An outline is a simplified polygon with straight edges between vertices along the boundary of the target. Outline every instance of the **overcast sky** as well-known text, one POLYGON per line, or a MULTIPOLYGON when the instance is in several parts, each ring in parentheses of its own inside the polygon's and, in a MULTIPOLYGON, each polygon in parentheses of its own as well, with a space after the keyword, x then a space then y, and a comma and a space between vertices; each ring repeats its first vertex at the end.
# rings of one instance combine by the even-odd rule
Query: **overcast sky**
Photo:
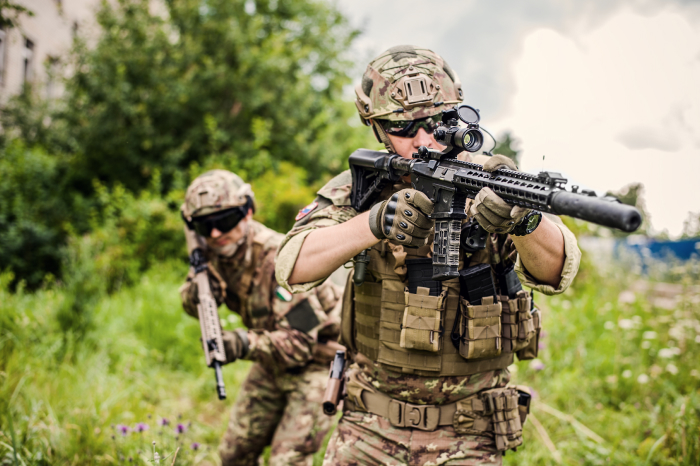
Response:
POLYGON ((565 173, 573 183, 600 191, 617 190, 634 181, 645 184, 645 198, 654 228, 678 235, 689 212, 700 212, 700 2, 673 0, 616 1, 532 0, 459 1, 437 0, 338 0, 339 7, 362 32, 352 53, 361 74, 369 59, 393 45, 412 44, 427 47, 441 54, 460 75, 467 102, 480 109, 484 126, 498 134, 509 129, 521 142, 523 170, 535 173, 543 168, 565 173))

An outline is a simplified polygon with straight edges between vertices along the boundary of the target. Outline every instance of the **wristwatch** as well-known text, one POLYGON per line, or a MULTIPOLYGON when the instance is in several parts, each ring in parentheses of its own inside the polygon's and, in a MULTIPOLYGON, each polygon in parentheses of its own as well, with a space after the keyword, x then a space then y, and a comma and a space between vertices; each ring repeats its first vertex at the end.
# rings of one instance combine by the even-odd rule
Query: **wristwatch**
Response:
POLYGON ((511 232, 510 234, 516 236, 524 236, 530 234, 536 230, 540 223, 542 219, 542 212, 535 210, 531 210, 511 232))

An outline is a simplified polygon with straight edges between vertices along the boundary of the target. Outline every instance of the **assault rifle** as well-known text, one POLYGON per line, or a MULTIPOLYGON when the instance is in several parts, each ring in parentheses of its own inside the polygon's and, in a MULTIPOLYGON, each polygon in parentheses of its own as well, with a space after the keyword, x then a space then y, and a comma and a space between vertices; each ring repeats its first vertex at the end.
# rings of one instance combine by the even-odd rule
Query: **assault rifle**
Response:
POLYGON ((185 232, 190 263, 195 272, 194 282, 197 286, 199 303, 197 304, 198 316, 202 335, 201 340, 204 352, 206 365, 213 368, 215 372, 217 393, 220 400, 226 399, 226 393, 222 375, 222 365, 226 362, 226 358, 217 303, 211 291, 207 270, 208 266, 202 245, 196 233, 186 227, 185 232))
POLYGON ((448 147, 441 152, 421 146, 410 160, 396 154, 360 149, 351 154, 349 161, 352 177, 351 206, 359 212, 367 211, 385 187, 398 182, 406 175, 410 175, 412 187, 424 193, 435 205, 431 218, 435 220, 435 232, 433 250, 433 280, 444 280, 460 276, 458 270, 461 224, 467 216, 465 209, 467 197, 473 199, 483 187, 489 187, 509 204, 516 205, 558 215, 565 215, 628 232, 634 232, 641 224, 641 216, 638 210, 612 197, 597 197, 594 191, 582 190, 575 186, 568 192, 565 187, 567 181, 560 173, 544 171, 536 175, 502 168, 492 172, 485 171, 482 165, 459 160, 455 157, 462 151, 477 152, 481 147, 484 138, 478 126, 479 114, 471 107, 464 105, 443 112, 442 122, 435 131, 435 140, 448 147), (467 125, 458 126, 458 119, 467 125))

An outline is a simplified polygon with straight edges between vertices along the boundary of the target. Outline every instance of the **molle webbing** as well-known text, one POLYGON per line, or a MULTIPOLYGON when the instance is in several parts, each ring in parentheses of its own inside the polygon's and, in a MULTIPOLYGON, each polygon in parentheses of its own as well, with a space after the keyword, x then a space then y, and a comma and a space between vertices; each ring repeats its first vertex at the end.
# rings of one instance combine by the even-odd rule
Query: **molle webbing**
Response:
POLYGON ((458 279, 443 282, 443 287, 448 290, 442 335, 443 343, 440 351, 436 352, 410 350, 400 347, 401 324, 406 304, 403 283, 396 278, 390 279, 385 276, 382 282, 365 282, 360 288, 353 285, 355 313, 355 341, 357 350, 372 360, 380 362, 390 370, 424 376, 465 376, 506 367, 513 362, 513 353, 505 353, 496 358, 480 360, 467 360, 460 356, 456 349, 449 341, 448 334, 454 323, 459 308, 458 279))

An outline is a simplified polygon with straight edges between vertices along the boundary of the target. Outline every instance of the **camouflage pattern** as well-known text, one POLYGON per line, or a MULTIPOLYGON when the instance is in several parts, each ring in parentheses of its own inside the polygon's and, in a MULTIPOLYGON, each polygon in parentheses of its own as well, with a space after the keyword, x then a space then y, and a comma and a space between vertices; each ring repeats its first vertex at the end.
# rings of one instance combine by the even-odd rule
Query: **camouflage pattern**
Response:
MULTIPOLYGON (((223 257, 207 252, 210 265, 224 283, 225 293, 223 301, 230 310, 239 314, 244 325, 248 328, 249 350, 246 359, 289 369, 303 367, 311 361, 319 339, 323 341, 335 339, 339 332, 338 315, 331 313, 341 294, 337 286, 329 282, 307 293, 292 295, 288 302, 278 297, 274 268, 274 262, 277 246, 283 238, 281 234, 267 228, 258 222, 251 220, 246 242, 230 257, 223 257), (292 328, 286 318, 287 312, 306 301, 310 305, 319 323, 307 332, 292 328)), ((186 282, 180 289, 183 306, 188 314, 197 317, 197 311, 190 290, 194 274, 191 269, 186 282)))
POLYGON ((313 455, 319 448, 331 425, 332 418, 322 414, 321 402, 328 376, 327 367, 318 367, 300 374, 288 373, 277 368, 259 363, 255 363, 240 390, 230 418, 228 428, 219 449, 223 466, 252 466, 258 464, 258 458, 267 445, 271 445, 270 466, 296 465, 312 465, 313 455))
POLYGON ((208 215, 221 210, 245 205, 248 197, 254 201, 254 195, 250 186, 234 173, 226 170, 211 170, 197 177, 188 188, 185 198, 185 202, 181 209, 185 217, 190 220, 194 217, 208 215))
MULTIPOLYGON (((333 341, 339 334, 339 309, 334 309, 342 293, 337 286, 329 282, 307 293, 291 295, 278 287, 275 278, 274 264, 275 252, 284 236, 251 219, 246 239, 232 257, 223 257, 206 250, 214 283, 221 282, 213 287, 218 300, 223 301, 230 310, 239 314, 243 323, 248 329, 249 350, 244 359, 256 361, 233 407, 229 428, 220 450, 224 465, 254 465, 265 446, 272 444, 274 464, 311 464, 312 457, 330 427, 330 419, 324 415, 320 406, 328 375, 328 365, 334 353, 333 341), (302 329, 292 327, 289 320, 290 310, 305 308, 305 318, 314 324, 302 329)), ((180 290, 183 306, 188 314, 198 317, 191 290, 194 271, 190 270, 187 280, 180 290)), ((225 337, 232 332, 224 331, 224 343, 230 340, 225 337)))
POLYGON ((375 118, 387 119, 395 121, 419 119, 438 114, 444 109, 455 105, 463 100, 461 84, 457 75, 440 56, 428 49, 407 45, 390 48, 370 62, 363 76, 361 85, 356 86, 356 106, 363 121, 375 118), (424 98, 414 101, 415 94, 420 94, 424 90, 424 98))
MULTIPOLYGON (((502 464, 491 438, 455 433, 453 426, 442 426, 432 432, 392 427, 387 419, 373 414, 349 410, 343 416, 327 450, 325 464, 341 465, 390 464, 502 464)), ((394 399, 415 404, 445 404, 457 401, 487 389, 505 386, 509 379, 508 369, 491 370, 468 376, 428 376, 392 371, 387 364, 381 364, 356 351, 354 360, 358 369, 359 390, 376 390, 394 399)), ((290 285, 288 281, 304 240, 313 230, 339 224, 359 214, 350 207, 349 197, 351 178, 349 172, 343 172, 318 191, 317 207, 295 224, 280 247, 276 264, 276 272, 279 283, 292 292, 305 292, 321 284, 325 281, 290 285)), ((510 237, 506 235, 492 234, 486 248, 470 256, 470 264, 487 263, 505 266, 514 265, 523 285, 546 294, 557 294, 566 290, 576 274, 580 259, 576 238, 560 221, 558 225, 564 236, 566 257, 560 285, 556 288, 539 283, 525 270, 510 237)), ((383 250, 388 264, 380 266, 389 273, 395 263, 394 273, 405 278, 406 269, 399 257, 407 255, 402 246, 384 240, 374 247, 383 250)), ((406 185, 397 185, 387 188, 378 201, 386 199, 406 185)), ((351 349, 355 346, 353 332, 348 339, 344 325, 342 326, 343 343, 351 349)), ((345 308, 352 308, 352 298, 344 305, 343 317, 348 319, 345 308)), ((356 389, 348 386, 348 396, 356 389)), ((464 250, 460 262, 466 261, 464 250)), ((355 333, 360 324, 355 321, 355 333)), ((346 296, 351 290, 347 286, 346 296)))
POLYGON ((324 460, 323 466, 409 465, 447 465, 451 466, 502 465, 502 456, 496 449, 493 439, 480 436, 457 434, 452 426, 445 426, 433 432, 393 427, 387 419, 374 414, 355 411, 349 411, 344 413, 329 443, 324 460))

